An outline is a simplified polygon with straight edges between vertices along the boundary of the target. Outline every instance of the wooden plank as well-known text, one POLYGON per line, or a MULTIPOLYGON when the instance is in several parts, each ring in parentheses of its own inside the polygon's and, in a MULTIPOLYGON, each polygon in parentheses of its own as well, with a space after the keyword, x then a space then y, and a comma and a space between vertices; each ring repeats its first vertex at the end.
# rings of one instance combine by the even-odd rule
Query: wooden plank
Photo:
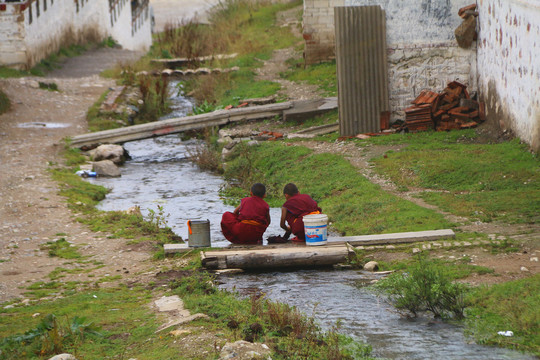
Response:
POLYGON ((191 58, 185 58, 163 59, 152 59, 151 62, 163 64, 174 67, 181 66, 191 63, 196 62, 203 62, 213 60, 218 60, 235 58, 239 54, 234 53, 232 54, 222 54, 206 56, 191 58))
POLYGON ((356 236, 332 237, 328 239, 328 243, 341 244, 348 243, 354 246, 369 245, 381 245, 403 243, 409 243, 438 240, 451 238, 455 238, 455 233, 450 229, 442 229, 440 230, 410 232, 383 234, 356 236))
POLYGON ((330 111, 337 109, 338 107, 337 97, 329 97, 329 98, 294 101, 292 108, 284 111, 283 114, 283 120, 301 120, 315 116, 330 111))
POLYGON ((210 113, 184 117, 180 118, 175 118, 127 127, 102 131, 80 135, 72 137, 70 146, 75 147, 90 146, 101 143, 119 143, 158 136, 210 127, 223 125, 233 122, 271 117, 281 115, 282 111, 291 108, 293 105, 292 101, 283 103, 271 104, 251 107, 230 109, 231 110, 221 110, 210 113))
POLYGON ((201 257, 202 265, 207 268, 212 269, 241 268, 239 269, 263 269, 272 268, 326 266, 346 261, 350 253, 350 251, 346 245, 340 246, 315 246, 287 247, 261 248, 202 252, 201 257))

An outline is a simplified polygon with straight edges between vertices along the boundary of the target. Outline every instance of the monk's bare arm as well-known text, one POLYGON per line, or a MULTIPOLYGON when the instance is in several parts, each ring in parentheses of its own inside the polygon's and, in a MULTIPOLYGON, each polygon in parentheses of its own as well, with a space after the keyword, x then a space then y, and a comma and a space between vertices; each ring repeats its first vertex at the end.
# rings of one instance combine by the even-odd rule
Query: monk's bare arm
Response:
POLYGON ((280 227, 285 230, 288 231, 290 231, 290 227, 286 225, 286 221, 287 209, 284 207, 282 207, 282 210, 280 222, 280 227))
POLYGON ((240 204, 238 207, 237 206, 233 212, 235 215, 238 215, 240 210, 240 204))

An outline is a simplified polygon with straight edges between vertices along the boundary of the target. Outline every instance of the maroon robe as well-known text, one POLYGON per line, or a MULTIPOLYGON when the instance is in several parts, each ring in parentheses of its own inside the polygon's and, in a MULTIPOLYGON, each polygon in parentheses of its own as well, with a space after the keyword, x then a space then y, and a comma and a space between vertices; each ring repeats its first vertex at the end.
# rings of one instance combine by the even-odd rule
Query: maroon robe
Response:
POLYGON ((282 206, 287 209, 287 214, 285 219, 289 225, 293 234, 301 241, 305 241, 305 234, 304 229, 303 216, 313 213, 320 213, 322 210, 314 200, 308 194, 297 194, 290 197, 282 206))
POLYGON ((256 196, 252 196, 247 198, 242 199, 240 205, 238 215, 228 211, 223 214, 221 224, 222 232, 227 240, 235 244, 262 244, 263 234, 268 226, 269 212, 269 205, 261 198, 256 196))

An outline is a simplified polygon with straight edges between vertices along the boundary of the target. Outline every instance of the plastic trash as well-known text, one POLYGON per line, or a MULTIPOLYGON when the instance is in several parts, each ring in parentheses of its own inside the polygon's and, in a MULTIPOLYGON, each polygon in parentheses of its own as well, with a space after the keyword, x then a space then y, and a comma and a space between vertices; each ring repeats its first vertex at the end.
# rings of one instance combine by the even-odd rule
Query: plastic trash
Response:
POLYGON ((508 337, 512 337, 514 335, 512 331, 499 331, 498 334, 499 335, 508 337))
POLYGON ((91 177, 96 177, 97 175, 97 173, 93 171, 87 170, 80 170, 76 172, 76 175, 80 176, 84 178, 91 177))

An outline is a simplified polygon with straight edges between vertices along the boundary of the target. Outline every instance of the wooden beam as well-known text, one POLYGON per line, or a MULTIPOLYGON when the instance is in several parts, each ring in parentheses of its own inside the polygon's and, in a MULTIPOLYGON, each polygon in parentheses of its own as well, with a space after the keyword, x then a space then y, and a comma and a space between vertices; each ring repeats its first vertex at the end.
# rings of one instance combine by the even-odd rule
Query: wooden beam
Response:
POLYGON ((179 118, 175 118, 127 127, 102 131, 75 136, 71 138, 71 147, 91 146, 103 143, 120 143, 186 131, 199 129, 210 127, 224 125, 233 122, 280 116, 283 110, 291 108, 294 104, 291 102, 280 103, 242 108, 236 108, 228 110, 220 110, 209 113, 179 118))
POLYGON ((450 229, 443 229, 439 230, 423 231, 397 233, 355 236, 335 237, 331 237, 327 240, 329 244, 342 244, 347 243, 354 246, 369 245, 381 245, 403 243, 409 243, 440 240, 443 239, 455 238, 455 233, 450 229))
POLYGON ((351 250, 345 245, 340 246, 313 246, 291 247, 278 247, 262 249, 245 249, 201 252, 201 257, 202 265, 209 269, 225 269, 229 268, 250 269, 262 269, 292 267, 302 267, 325 266, 331 265, 346 261, 351 253, 351 250))

